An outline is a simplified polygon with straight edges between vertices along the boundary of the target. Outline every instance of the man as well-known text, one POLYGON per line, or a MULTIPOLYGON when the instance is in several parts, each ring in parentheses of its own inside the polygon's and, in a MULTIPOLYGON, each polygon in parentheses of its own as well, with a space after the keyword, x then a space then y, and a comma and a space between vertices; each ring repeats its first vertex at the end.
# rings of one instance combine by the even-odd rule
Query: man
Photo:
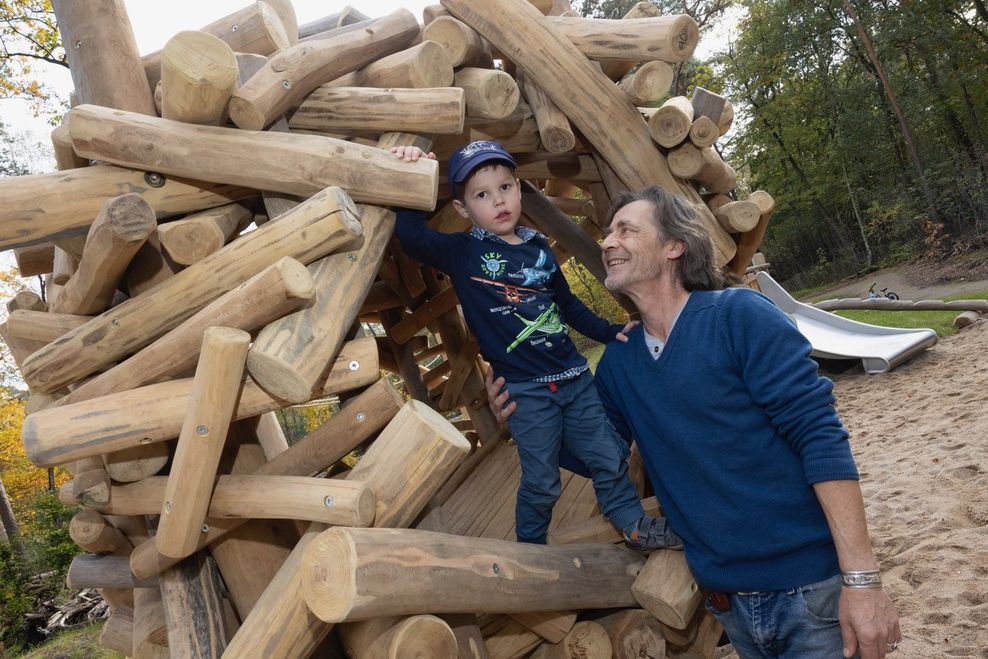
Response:
MULTIPOLYGON (((725 289, 723 275, 714 267, 712 243, 692 209, 682 199, 656 187, 615 198, 602 247, 607 289, 627 295, 640 311, 642 324, 629 334, 629 342, 609 344, 596 372, 596 383, 606 412, 620 435, 637 440, 649 477, 674 532, 682 538, 688 563, 698 583, 708 592, 707 608, 722 622, 739 656, 805 659, 858 655, 864 659, 883 658, 901 639, 897 616, 884 590, 869 542, 861 493, 845 430, 833 407, 832 383, 818 376, 808 343, 780 310, 752 289, 725 289)), ((502 383, 488 376, 488 391, 495 411, 503 419, 512 409, 502 383)))

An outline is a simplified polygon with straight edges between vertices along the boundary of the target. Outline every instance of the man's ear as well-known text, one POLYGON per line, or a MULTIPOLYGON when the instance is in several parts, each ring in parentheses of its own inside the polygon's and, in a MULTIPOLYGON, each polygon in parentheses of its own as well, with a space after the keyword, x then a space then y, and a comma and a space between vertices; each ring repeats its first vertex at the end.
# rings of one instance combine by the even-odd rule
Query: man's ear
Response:
POLYGON ((686 242, 677 239, 667 240, 665 245, 666 253, 666 257, 671 260, 674 260, 682 257, 686 252, 686 242))
POLYGON ((455 199, 452 202, 454 208, 459 215, 465 219, 470 219, 470 217, 467 209, 463 203, 459 200, 455 199))

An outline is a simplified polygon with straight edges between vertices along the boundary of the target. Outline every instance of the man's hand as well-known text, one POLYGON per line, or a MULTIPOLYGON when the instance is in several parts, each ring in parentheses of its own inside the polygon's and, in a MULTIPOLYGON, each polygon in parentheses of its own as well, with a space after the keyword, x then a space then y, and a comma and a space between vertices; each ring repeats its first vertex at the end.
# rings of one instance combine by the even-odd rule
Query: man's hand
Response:
POLYGON ((416 146, 394 146, 389 149, 398 159, 402 159, 408 162, 414 162, 424 156, 432 160, 437 160, 436 155, 432 152, 425 154, 422 149, 416 146))
POLYGON ((616 340, 620 342, 628 342, 628 333, 635 327, 640 324, 640 320, 630 320, 622 329, 616 336, 616 340))
POLYGON ((842 587, 840 601, 839 617, 843 641, 843 654, 846 659, 858 653, 862 659, 883 659, 902 638, 897 614, 890 599, 882 588, 855 588, 842 587))
POLYGON ((490 409, 499 423, 505 423, 517 406, 514 401, 508 402, 509 398, 509 393, 505 388, 505 381, 503 377, 494 378, 493 368, 487 368, 485 376, 485 382, 490 409))

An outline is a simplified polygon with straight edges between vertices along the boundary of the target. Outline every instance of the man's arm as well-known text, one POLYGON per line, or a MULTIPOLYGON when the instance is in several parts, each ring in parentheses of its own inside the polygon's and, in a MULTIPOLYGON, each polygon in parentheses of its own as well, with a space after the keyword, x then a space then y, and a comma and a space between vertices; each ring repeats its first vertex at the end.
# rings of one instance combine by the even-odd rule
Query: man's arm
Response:
MULTIPOLYGON (((857 651, 863 659, 882 659, 892 644, 901 641, 898 618, 891 600, 881 587, 855 588, 844 586, 841 591, 840 618, 845 657, 852 657, 857 651)), ((835 543, 841 572, 878 571, 878 563, 871 548, 865 516, 864 505, 859 483, 852 480, 819 481, 813 487, 826 516, 835 543)))

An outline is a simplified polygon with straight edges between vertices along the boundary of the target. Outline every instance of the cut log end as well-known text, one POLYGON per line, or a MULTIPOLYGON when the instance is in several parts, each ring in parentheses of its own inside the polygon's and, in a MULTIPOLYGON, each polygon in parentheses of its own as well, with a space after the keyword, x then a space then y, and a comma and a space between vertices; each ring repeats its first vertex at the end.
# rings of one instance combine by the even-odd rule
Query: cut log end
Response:
POLYGON ((274 264, 280 274, 288 296, 301 299, 312 299, 315 295, 315 282, 310 271, 301 262, 291 257, 285 257, 274 264))
POLYGON ((301 376, 293 365, 276 356, 253 350, 248 351, 247 364, 247 369, 251 376, 263 389, 274 397, 295 404, 307 402, 313 398, 315 394, 310 384, 301 376))
POLYGON ((258 131, 265 128, 267 121, 263 111, 256 106, 251 100, 245 98, 239 97, 235 94, 229 101, 228 112, 230 119, 240 128, 246 130, 254 130, 258 131))
POLYGON ((344 528, 333 528, 322 533, 307 547, 303 555, 300 569, 303 595, 310 610, 315 615, 325 622, 341 622, 346 621, 356 596, 355 545, 344 528))
POLYGON ((416 615, 399 624, 399 628, 395 633, 391 647, 400 649, 400 657, 428 657, 432 659, 454 659, 457 655, 457 640, 449 624, 434 615, 416 615))
POLYGON ((107 218, 107 224, 111 229, 115 237, 128 242, 144 242, 156 225, 155 213, 148 201, 138 193, 128 193, 108 201, 106 206, 107 218))

